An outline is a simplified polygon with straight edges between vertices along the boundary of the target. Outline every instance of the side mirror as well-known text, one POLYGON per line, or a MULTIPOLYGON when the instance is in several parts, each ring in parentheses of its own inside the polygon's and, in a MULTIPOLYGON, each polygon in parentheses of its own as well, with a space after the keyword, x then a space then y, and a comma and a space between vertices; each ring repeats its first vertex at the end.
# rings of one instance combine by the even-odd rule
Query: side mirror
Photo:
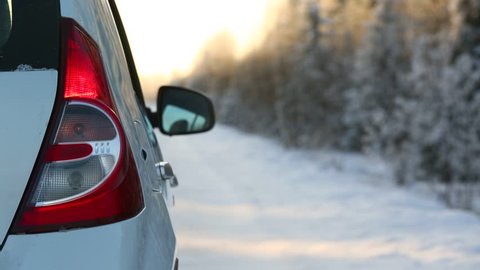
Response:
POLYGON ((159 118, 158 126, 163 134, 170 135, 178 135, 191 134, 205 132, 213 128, 215 121, 214 111, 212 103, 208 98, 201 94, 191 90, 179 87, 171 86, 162 86, 159 90, 157 100, 157 114, 159 118))

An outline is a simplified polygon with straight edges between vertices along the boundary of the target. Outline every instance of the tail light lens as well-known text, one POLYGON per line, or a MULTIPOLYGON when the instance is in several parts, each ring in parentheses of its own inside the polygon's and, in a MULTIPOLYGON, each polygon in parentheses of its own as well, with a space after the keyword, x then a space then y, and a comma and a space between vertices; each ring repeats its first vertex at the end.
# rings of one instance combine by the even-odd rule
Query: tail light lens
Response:
POLYGON ((107 178, 111 175, 120 158, 120 150, 121 144, 119 133, 114 123, 108 115, 103 113, 101 109, 87 103, 79 102, 68 102, 65 108, 62 119, 53 144, 48 150, 44 168, 39 178, 38 184, 31 202, 37 206, 53 205, 62 202, 71 201, 93 190, 107 178))
POLYGON ((35 169, 12 228, 12 233, 33 233, 102 225, 130 218, 138 214, 144 207, 139 177, 132 155, 117 114, 108 84, 98 48, 92 39, 72 19, 62 19, 63 70, 59 73, 62 79, 62 94, 57 97, 56 105, 59 112, 49 128, 47 146, 43 147, 35 169))

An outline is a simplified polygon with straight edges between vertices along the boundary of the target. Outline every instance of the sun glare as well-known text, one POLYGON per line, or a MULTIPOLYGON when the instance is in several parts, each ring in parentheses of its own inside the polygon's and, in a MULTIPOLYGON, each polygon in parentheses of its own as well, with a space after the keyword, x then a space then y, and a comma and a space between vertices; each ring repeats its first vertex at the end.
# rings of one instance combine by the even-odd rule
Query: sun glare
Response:
POLYGON ((167 77, 175 73, 184 73, 189 71, 193 60, 206 41, 220 31, 228 31, 236 38, 238 52, 242 53, 248 48, 259 27, 266 12, 268 0, 174 0, 117 0, 131 44, 139 73, 144 76, 159 75, 167 77))

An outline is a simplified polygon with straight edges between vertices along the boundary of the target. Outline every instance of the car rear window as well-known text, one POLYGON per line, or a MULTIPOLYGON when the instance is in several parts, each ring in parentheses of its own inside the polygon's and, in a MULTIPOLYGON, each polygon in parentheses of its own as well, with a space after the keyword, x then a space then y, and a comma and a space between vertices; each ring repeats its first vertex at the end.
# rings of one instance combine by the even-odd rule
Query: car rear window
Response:
POLYGON ((7 71, 20 69, 58 69, 59 61, 59 27, 60 15, 59 0, 0 0, 0 71, 7 71))

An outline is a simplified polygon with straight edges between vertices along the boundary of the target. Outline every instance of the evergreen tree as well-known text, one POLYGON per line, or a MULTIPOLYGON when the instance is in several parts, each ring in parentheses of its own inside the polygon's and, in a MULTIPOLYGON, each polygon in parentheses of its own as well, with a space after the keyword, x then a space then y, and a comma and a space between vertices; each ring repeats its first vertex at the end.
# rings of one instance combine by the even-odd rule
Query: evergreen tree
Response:
POLYGON ((374 21, 370 26, 363 46, 359 49, 354 69, 353 87, 346 92, 346 99, 347 105, 344 120, 345 125, 350 128, 346 131, 344 142, 349 148, 360 149, 367 147, 381 153, 395 144, 396 139, 392 133, 392 118, 397 96, 402 95, 404 76, 409 67, 409 51, 405 39, 405 22, 400 13, 400 1, 393 0, 377 1, 374 21))

